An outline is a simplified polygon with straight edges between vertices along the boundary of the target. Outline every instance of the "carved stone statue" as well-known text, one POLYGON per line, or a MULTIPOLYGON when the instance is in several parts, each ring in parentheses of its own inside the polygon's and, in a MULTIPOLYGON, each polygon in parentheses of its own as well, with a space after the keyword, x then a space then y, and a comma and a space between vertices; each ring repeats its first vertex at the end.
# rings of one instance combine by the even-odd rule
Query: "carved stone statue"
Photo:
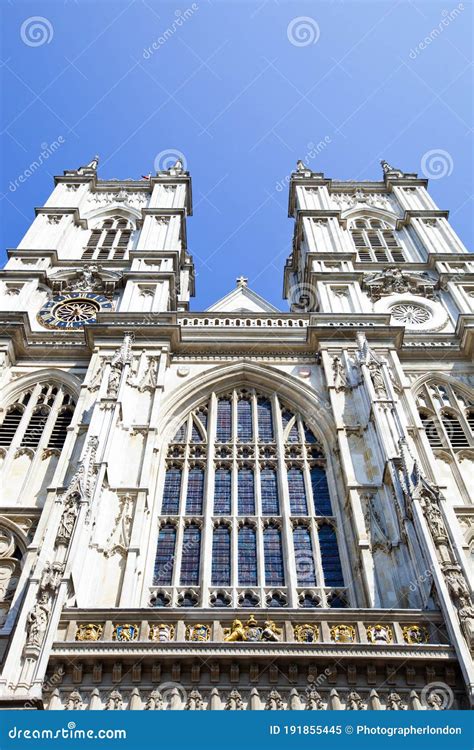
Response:
POLYGON ((467 642, 471 649, 474 645, 474 609, 468 597, 463 596, 459 596, 459 604, 458 615, 461 627, 467 642))
POLYGON ((337 356, 335 356, 332 361, 332 365, 334 381, 334 386, 336 391, 342 391, 347 390, 349 386, 346 373, 345 368, 341 359, 337 356))
POLYGON ((78 691, 74 691, 69 694, 68 698, 64 707, 65 710, 83 710, 83 703, 81 695, 78 691))
POLYGON ((147 701, 145 706, 145 710, 163 710, 163 700, 160 691, 153 691, 150 695, 147 701))
POLYGON ((110 398, 116 398, 118 394, 120 383, 122 371, 122 366, 118 363, 116 364, 112 364, 110 370, 107 388, 107 396, 110 398))
POLYGON ((387 395, 385 383, 381 369, 381 365, 374 360, 368 361, 368 367, 370 375, 374 388, 376 395, 382 397, 386 397, 387 395))
POLYGON ((204 706, 202 697, 199 691, 194 689, 189 693, 185 708, 185 710, 203 710, 204 706))
POLYGON ((425 505, 425 516, 434 540, 436 542, 447 539, 447 535, 442 515, 438 507, 433 502, 429 501, 425 505))
POLYGON ((225 705, 224 710, 243 710, 244 706, 239 691, 234 688, 229 694, 225 705))
POLYGON ((306 688, 306 703, 305 710, 323 710, 324 706, 320 695, 312 685, 306 688))
POLYGON ((284 706, 280 695, 277 690, 271 690, 268 696, 265 706, 265 710, 284 710, 284 706))
POLYGON ((456 602, 462 598, 469 599, 469 593, 460 568, 457 564, 450 564, 444 568, 445 581, 452 599, 456 602))
POLYGON ((123 702, 122 697, 119 691, 113 690, 110 694, 105 706, 105 710, 123 710, 123 702))
POLYGON ((402 703, 402 700, 399 694, 395 692, 390 692, 387 698, 386 710, 405 710, 405 709, 402 703))
POLYGON ((348 696, 346 706, 346 710, 364 710, 364 705, 363 707, 361 696, 355 691, 351 691, 348 696))
POLYGON ((64 508, 60 521, 56 539, 56 544, 67 545, 71 538, 78 512, 77 501, 74 496, 68 499, 64 508))
POLYGON ((28 614, 27 619, 27 646, 39 647, 41 645, 48 623, 51 609, 51 605, 49 599, 49 595, 44 591, 38 600, 28 614))

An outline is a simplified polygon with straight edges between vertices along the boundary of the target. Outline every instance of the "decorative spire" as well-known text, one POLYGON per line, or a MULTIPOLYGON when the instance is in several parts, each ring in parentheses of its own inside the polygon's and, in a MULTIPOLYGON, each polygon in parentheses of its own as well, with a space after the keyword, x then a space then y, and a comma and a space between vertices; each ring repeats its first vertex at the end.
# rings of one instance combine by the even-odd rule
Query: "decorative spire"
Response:
POLYGON ((298 160, 297 163, 296 167, 296 171, 301 173, 302 172, 308 171, 308 167, 306 166, 302 160, 298 160))
POLYGON ((403 176, 404 175, 403 171, 399 169, 394 167, 385 160, 382 159, 380 162, 384 175, 391 174, 395 174, 399 176, 403 176))
POLYGON ((241 277, 237 277, 236 281, 238 289, 239 288, 243 288, 248 286, 248 278, 247 278, 243 276, 239 276, 241 277))

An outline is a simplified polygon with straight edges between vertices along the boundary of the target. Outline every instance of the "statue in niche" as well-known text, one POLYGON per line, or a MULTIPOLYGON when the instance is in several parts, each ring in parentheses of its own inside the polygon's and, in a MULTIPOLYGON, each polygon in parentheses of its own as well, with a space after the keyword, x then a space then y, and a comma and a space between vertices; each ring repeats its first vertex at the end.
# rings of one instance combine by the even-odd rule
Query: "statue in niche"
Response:
POLYGON ((380 363, 379 363, 374 360, 368 361, 368 368, 369 372, 374 388, 376 395, 380 397, 387 397, 387 393, 383 376, 380 363))
POLYGON ((56 544, 66 544, 71 538, 78 512, 77 501, 77 497, 73 496, 66 502, 65 508, 62 513, 56 538, 56 544))
POLYGON ((27 619, 27 646, 39 647, 41 643, 48 624, 51 609, 51 605, 49 600, 49 596, 46 592, 42 592, 39 599, 35 604, 28 614, 27 619))
POLYGON ((349 388, 347 377, 344 365, 340 357, 335 356, 332 362, 332 366, 334 377, 334 386, 336 391, 343 391, 349 388))

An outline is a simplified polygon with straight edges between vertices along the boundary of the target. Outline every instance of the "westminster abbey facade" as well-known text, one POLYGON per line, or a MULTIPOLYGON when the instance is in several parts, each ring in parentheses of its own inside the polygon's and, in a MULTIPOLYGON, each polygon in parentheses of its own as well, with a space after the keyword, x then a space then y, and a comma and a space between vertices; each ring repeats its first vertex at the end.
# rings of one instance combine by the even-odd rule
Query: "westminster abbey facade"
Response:
POLYGON ((289 183, 289 215, 293 222, 292 249, 282 274, 287 311, 282 312, 251 290, 243 276, 228 295, 203 312, 190 312, 189 302, 194 293, 194 269, 186 238, 187 219, 192 213, 191 178, 181 163, 143 180, 101 181, 97 160, 55 178, 54 189, 0 274, 0 706, 4 708, 174 710, 357 709, 380 710, 470 708, 474 699, 472 566, 474 558, 474 368, 472 364, 474 313, 474 261, 427 190, 427 181, 382 162, 382 178, 373 182, 336 181, 299 163, 289 183))

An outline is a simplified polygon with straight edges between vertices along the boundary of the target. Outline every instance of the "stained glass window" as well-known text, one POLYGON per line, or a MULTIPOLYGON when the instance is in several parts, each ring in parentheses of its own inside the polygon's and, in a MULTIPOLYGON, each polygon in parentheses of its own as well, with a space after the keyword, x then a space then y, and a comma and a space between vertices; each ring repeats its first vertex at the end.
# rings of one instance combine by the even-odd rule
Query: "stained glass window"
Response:
POLYGON ((221 586, 230 584, 231 547, 230 536, 230 529, 225 526, 219 526, 214 529, 212 552, 212 570, 211 581, 212 585, 221 586))
POLYGON ((238 515, 254 515, 255 513, 254 475, 252 470, 248 468, 241 468, 238 472, 238 515))
POLYGON ((162 512, 164 514, 174 514, 172 515, 178 514, 182 473, 180 468, 172 467, 167 470, 165 477, 165 481, 163 493, 162 512))
POLYGON ((250 400, 246 399, 239 399, 237 406, 238 432, 238 439, 242 442, 251 442, 253 437, 252 430, 252 405, 250 400))
POLYGON ((155 562, 153 581, 154 585, 169 585, 172 583, 176 537, 176 530, 173 525, 167 524, 159 531, 156 557, 155 562))
POLYGON ((188 479, 186 501, 186 515, 198 515, 202 514, 204 490, 204 470, 199 467, 194 467, 190 469, 188 479))
POLYGON ((183 538, 181 566, 180 581, 180 585, 198 585, 199 581, 200 553, 201 531, 196 525, 192 524, 184 529, 183 538))
POLYGON ((295 558, 295 564, 297 579, 298 586, 312 586, 316 585, 316 576, 310 531, 307 527, 297 526, 293 532, 293 538, 295 558))
POLYGON ((311 479, 311 484, 313 496, 314 508, 316 515, 321 515, 332 516, 332 511, 330 497, 325 468, 320 466, 313 466, 310 473, 311 479))
POLYGON ((261 484, 262 511, 263 515, 279 515, 279 507, 278 484, 275 470, 267 467, 262 469, 260 474, 261 484))
MULTIPOLYGON (((281 402, 279 394, 262 394, 251 388, 237 388, 211 396, 189 413, 169 446, 161 509, 161 523, 167 524, 170 516, 174 527, 159 530, 152 599, 163 601, 163 606, 210 606, 282 607, 293 601, 300 608, 347 606, 349 599, 345 588, 333 520, 334 502, 331 498, 327 480, 323 447, 309 425, 318 415, 305 414, 306 423, 300 414, 281 402), (210 559, 200 574, 201 543, 210 559), (180 561, 178 576, 171 576, 175 554, 180 561), (203 519, 203 533, 200 521, 188 518, 206 513, 210 516, 203 519), (288 580, 294 581, 296 592, 288 591, 288 580), (180 495, 184 498, 184 512, 180 518, 180 495), (208 435, 215 435, 215 445, 208 445, 208 435), (157 578, 157 567, 165 569, 165 574, 157 578), (283 522, 290 513, 294 525, 283 522), (324 517, 331 517, 332 521, 324 522, 324 517), (179 584, 169 591, 175 580, 179 584), (160 592, 159 585, 168 587, 160 592)), ((467 402, 462 406, 465 411, 471 407, 467 402)))
POLYGON ((216 436, 217 442, 230 442, 232 438, 232 404, 230 399, 222 398, 218 400, 217 417, 216 436))
POLYGON ((270 442, 274 440, 272 409, 271 403, 268 399, 258 398, 257 402, 258 422, 258 435, 260 440, 264 442, 270 442))
POLYGON ((238 533, 238 573, 239 585, 244 586, 252 586, 257 585, 257 566, 256 543, 256 537, 255 530, 248 526, 243 526, 238 533))
POLYGON ((292 515, 307 515, 308 511, 304 478, 302 470, 296 467, 292 467, 288 469, 288 485, 290 504, 290 510, 292 515))
POLYGON ((324 578, 324 585, 327 587, 336 587, 344 585, 342 570, 338 549, 336 535, 334 529, 328 524, 322 524, 319 528, 318 532, 324 578))
POLYGON ((285 581, 284 576, 283 557, 281 535, 280 530, 271 526, 264 530, 263 535, 265 566, 265 584, 268 586, 283 586, 285 581))
POLYGON ((231 473, 230 469, 224 468, 218 468, 215 472, 214 505, 214 513, 217 515, 229 515, 231 512, 231 473))

